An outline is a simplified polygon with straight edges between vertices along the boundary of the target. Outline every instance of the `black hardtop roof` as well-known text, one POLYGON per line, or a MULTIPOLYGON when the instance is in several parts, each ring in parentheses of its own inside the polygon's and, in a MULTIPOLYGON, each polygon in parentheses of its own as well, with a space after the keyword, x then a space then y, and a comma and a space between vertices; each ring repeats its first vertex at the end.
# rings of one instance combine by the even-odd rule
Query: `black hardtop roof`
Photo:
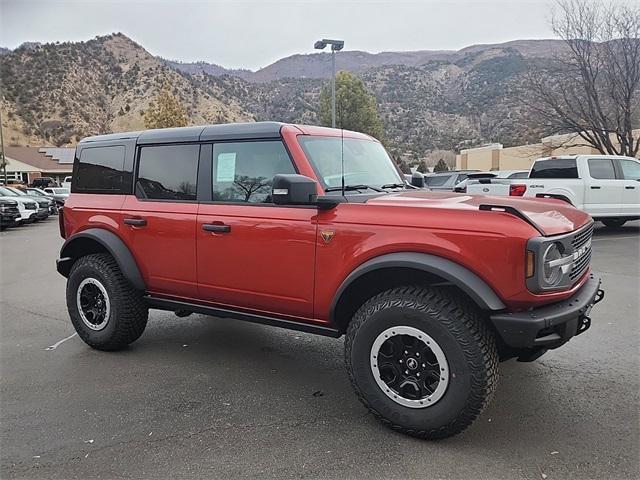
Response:
POLYGON ((138 144, 172 143, 177 142, 210 141, 279 138, 281 129, 284 123, 276 122, 246 122, 214 125, 156 129, 141 131, 117 133, 93 136, 82 139, 80 143, 107 142, 118 140, 126 140, 136 139, 138 144))

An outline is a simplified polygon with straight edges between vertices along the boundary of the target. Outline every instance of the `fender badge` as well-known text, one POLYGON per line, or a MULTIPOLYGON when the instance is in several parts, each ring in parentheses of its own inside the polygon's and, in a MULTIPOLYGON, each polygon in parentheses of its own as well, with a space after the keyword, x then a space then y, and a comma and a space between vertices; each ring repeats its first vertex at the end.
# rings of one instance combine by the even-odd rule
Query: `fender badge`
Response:
POLYGON ((335 234, 335 231, 331 230, 323 230, 319 232, 321 233, 320 234, 325 243, 330 243, 333 238, 335 234))

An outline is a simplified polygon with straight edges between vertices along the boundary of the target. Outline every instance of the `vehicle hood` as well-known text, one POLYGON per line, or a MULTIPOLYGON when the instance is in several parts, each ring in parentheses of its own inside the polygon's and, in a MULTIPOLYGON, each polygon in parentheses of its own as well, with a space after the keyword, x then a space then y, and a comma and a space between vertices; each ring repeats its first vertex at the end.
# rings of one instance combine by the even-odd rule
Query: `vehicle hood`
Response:
POLYGON ((30 203, 34 203, 38 203, 30 199, 25 198, 27 197, 21 198, 24 196, 0 196, 0 200, 11 200, 18 203, 19 204, 30 203))
MULTIPOLYGON (((368 200, 367 204, 423 208, 474 211, 479 211, 480 205, 489 205, 513 207, 518 210, 531 221, 537 225, 547 236, 565 233, 575 230, 591 221, 591 217, 586 213, 577 209, 565 202, 554 199, 543 199, 497 196, 469 195, 450 192, 430 192, 422 190, 416 190, 384 195, 368 200)), ((501 211, 495 214, 503 214, 501 211)))

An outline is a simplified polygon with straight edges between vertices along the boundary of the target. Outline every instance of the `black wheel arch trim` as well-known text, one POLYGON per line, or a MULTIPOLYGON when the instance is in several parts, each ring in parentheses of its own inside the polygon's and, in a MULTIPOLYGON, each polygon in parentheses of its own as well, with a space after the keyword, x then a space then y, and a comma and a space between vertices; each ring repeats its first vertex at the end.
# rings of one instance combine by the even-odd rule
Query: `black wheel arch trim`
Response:
POLYGON ((342 283, 334 296, 330 310, 330 320, 336 324, 335 311, 343 294, 351 284, 364 275, 375 270, 387 268, 412 268, 440 276, 463 291, 483 310, 496 311, 506 310, 506 306, 489 285, 477 275, 467 268, 453 261, 435 255, 415 252, 401 252, 381 255, 363 263, 350 273, 342 283))
POLYGON ((60 252, 60 259, 56 260, 57 266, 57 271, 63 276, 68 277, 72 265, 75 260, 80 257, 73 249, 79 239, 88 239, 96 242, 103 246, 115 260, 122 273, 135 289, 143 291, 146 290, 146 285, 133 255, 122 239, 111 231, 101 228, 91 228, 73 235, 64 242, 60 252))

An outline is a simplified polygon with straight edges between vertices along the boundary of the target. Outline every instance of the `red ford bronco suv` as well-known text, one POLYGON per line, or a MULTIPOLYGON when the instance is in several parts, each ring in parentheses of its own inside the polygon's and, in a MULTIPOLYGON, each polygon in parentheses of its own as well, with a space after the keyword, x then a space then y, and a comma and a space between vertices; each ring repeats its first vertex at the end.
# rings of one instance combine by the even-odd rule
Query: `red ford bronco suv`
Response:
POLYGON ((603 297, 599 278, 590 271, 592 224, 590 216, 559 200, 470 196, 453 192, 433 193, 409 186, 380 143, 367 135, 333 129, 268 122, 191 127, 105 135, 83 139, 77 146, 71 193, 59 218, 64 243, 56 269, 68 279, 66 298, 70 317, 79 336, 92 348, 115 351, 138 339, 145 329, 149 308, 171 310, 182 316, 193 312, 278 326, 335 337, 345 334, 345 366, 358 397, 375 416, 394 429, 423 438, 442 438, 458 433, 470 425, 486 406, 496 387, 498 361, 514 357, 528 362, 590 328, 589 309, 603 297))

